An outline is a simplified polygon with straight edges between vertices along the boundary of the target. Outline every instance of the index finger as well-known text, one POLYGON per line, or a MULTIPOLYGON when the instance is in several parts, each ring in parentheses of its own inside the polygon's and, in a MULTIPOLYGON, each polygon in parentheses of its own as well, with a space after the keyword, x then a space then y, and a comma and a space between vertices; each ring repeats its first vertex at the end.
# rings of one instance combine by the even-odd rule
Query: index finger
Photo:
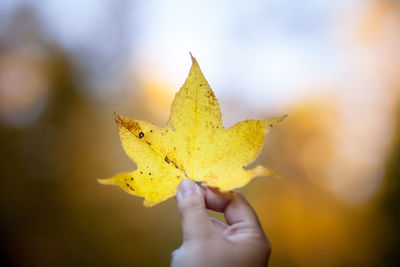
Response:
POLYGON ((248 202, 243 195, 237 192, 229 193, 222 193, 210 188, 206 188, 205 193, 206 207, 211 210, 224 213, 225 219, 228 225, 239 224, 240 228, 257 228, 261 229, 261 225, 257 216, 254 210, 248 202))

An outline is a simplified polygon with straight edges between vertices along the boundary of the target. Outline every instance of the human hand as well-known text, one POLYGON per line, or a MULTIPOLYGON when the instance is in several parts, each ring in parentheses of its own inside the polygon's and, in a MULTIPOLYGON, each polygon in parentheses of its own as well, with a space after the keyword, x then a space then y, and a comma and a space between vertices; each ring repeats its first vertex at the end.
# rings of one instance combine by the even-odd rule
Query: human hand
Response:
POLYGON ((179 211, 182 220, 183 234, 183 242, 181 246, 172 253, 171 267, 187 267, 204 266, 211 267, 216 266, 220 267, 227 266, 266 266, 271 249, 269 241, 263 231, 260 223, 256 214, 250 205, 241 194, 237 193, 229 194, 222 194, 209 188, 202 189, 191 180, 183 180, 179 186, 176 197, 179 211), (206 209, 224 213, 225 219, 228 225, 208 216, 206 209))

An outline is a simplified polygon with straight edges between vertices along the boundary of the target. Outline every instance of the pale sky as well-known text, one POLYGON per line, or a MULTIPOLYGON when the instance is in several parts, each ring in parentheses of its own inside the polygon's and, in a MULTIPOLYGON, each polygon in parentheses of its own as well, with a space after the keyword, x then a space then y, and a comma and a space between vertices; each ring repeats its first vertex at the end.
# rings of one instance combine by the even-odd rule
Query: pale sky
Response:
MULTIPOLYGON (((6 14, 15 7, 24 2, 34 6, 40 16, 40 20, 48 35, 57 40, 67 49, 78 53, 82 62, 92 68, 94 73, 103 71, 113 65, 114 54, 121 48, 117 46, 124 44, 123 64, 134 70, 135 75, 140 75, 151 70, 153 75, 161 78, 171 85, 172 90, 177 90, 183 82, 191 63, 188 52, 192 52, 197 59, 217 95, 230 95, 239 96, 253 107, 273 110, 312 93, 316 90, 325 90, 325 85, 337 80, 343 67, 341 51, 335 45, 333 29, 335 19, 349 11, 360 10, 368 1, 355 0, 349 1, 330 1, 312 0, 292 1, 288 0, 222 1, 130 1, 90 0, 80 1, 58 0, 3 0, 0 4, 0 15, 6 14), (111 23, 121 32, 115 33, 115 29, 106 27, 111 23)), ((99 88, 98 93, 108 95, 112 92, 99 88)), ((107 77, 101 73, 99 77, 107 77)))

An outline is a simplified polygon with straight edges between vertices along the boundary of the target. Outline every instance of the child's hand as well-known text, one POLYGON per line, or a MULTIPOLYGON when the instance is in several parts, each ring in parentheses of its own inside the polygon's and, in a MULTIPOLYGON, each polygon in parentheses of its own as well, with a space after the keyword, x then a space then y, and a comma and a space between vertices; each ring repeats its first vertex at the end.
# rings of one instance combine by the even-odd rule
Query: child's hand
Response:
POLYGON ((214 191, 208 188, 202 189, 191 180, 183 180, 180 185, 176 196, 179 211, 182 219, 183 235, 183 245, 172 253, 171 266, 180 266, 184 267, 205 266, 209 267, 218 266, 266 266, 268 261, 269 255, 271 250, 269 242, 263 231, 256 214, 248 202, 239 193, 227 194, 222 194, 214 191), (206 208, 216 211, 224 213, 228 226, 215 219, 208 216, 206 208))

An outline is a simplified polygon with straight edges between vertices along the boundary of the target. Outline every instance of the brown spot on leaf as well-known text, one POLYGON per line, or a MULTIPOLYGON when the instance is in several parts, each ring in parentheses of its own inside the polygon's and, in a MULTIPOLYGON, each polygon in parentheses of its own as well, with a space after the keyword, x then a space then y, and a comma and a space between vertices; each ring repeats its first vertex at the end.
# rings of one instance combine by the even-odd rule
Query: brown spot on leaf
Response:
POLYGON ((131 132, 134 133, 141 129, 140 125, 136 122, 132 120, 125 118, 117 114, 115 114, 115 120, 117 124, 125 128, 131 132))
POLYGON ((207 94, 206 95, 207 98, 215 98, 215 96, 212 90, 208 90, 207 94))

